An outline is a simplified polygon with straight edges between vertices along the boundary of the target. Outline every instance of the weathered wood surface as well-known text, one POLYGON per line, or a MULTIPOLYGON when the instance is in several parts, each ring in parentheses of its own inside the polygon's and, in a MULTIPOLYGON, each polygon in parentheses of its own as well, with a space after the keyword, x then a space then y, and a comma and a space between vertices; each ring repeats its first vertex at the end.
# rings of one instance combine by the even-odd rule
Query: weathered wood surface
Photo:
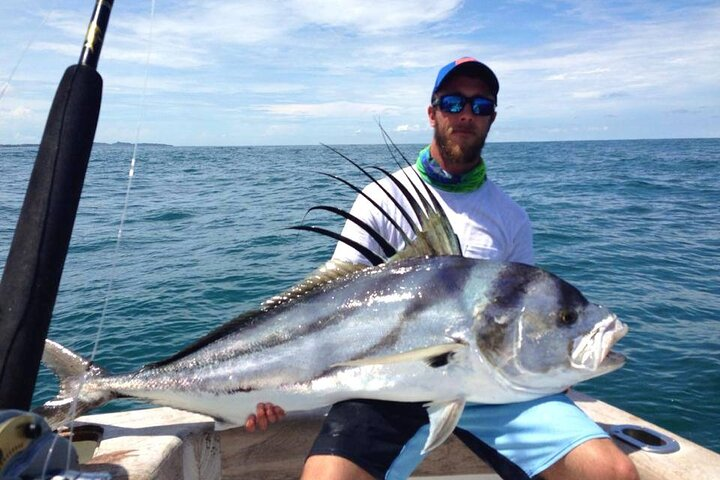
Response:
MULTIPOLYGON (((264 479, 273 480, 296 479, 301 471, 306 456, 320 428, 322 419, 317 413, 295 417, 275 424, 265 432, 248 433, 241 429, 236 429, 220 432, 223 473, 223 479, 264 479)), ((416 471, 414 476, 427 476, 473 474, 489 474, 493 471, 481 461, 455 437, 451 436, 445 443, 432 452, 416 471)))
POLYGON ((615 441, 631 458, 639 470, 642 480, 720 480, 720 454, 712 451, 618 408, 573 390, 569 395, 588 415, 607 431, 612 425, 632 424, 651 428, 672 438, 680 444, 680 450, 674 453, 666 454, 659 454, 649 453, 630 446, 620 441, 615 441))
MULTIPOLYGON (((87 416, 80 419, 81 423, 92 423, 104 427, 104 438, 91 461, 82 470, 110 471, 116 479, 142 480, 151 479, 222 479, 267 480, 293 479, 298 477, 307 452, 320 426, 322 416, 318 413, 293 415, 264 432, 248 433, 241 429, 213 432, 213 423, 208 417, 166 408, 155 408, 117 413, 87 416)), ((605 429, 621 424, 631 424, 649 427, 664 433, 678 441, 681 447, 678 452, 663 455, 644 452, 621 442, 617 442, 637 465, 643 480, 705 480, 720 479, 720 455, 617 408, 577 392, 570 392, 574 401, 605 429)), ((491 478, 491 470, 481 462, 455 437, 451 437, 447 442, 430 454, 416 472, 415 477, 438 476, 475 475, 479 478, 491 478)))
POLYGON ((107 414, 89 415, 78 419, 79 424, 89 423, 100 426, 104 429, 103 437, 92 459, 81 466, 81 471, 95 471, 110 472, 115 480, 211 480, 221 478, 220 436, 214 430, 214 422, 205 416, 164 407, 107 414))

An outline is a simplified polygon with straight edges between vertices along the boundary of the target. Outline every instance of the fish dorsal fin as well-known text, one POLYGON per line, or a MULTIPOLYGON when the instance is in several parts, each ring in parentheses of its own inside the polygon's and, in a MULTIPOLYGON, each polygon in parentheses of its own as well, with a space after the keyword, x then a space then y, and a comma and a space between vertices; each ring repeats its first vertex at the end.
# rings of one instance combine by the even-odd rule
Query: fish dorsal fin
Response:
MULTIPOLYGON (((385 174, 387 181, 384 185, 370 174, 367 170, 333 147, 326 146, 361 171, 379 190, 377 197, 384 196, 401 215, 410 227, 411 232, 405 232, 385 207, 349 182, 334 175, 329 176, 349 186, 369 201, 400 235, 404 242, 404 247, 398 252, 389 252, 382 242, 377 242, 384 249, 384 256, 357 244, 352 240, 318 227, 295 227, 329 236, 348 245, 356 250, 374 265, 408 259, 429 256, 462 255, 459 241, 451 225, 449 220, 435 194, 422 179, 418 173, 394 143, 388 138, 388 147, 401 171, 394 175, 379 167, 373 168, 385 174), (389 190, 388 182, 393 185, 399 193, 398 198, 389 190), (408 168, 403 168, 397 156, 403 160, 408 168), (401 204, 404 199, 410 210, 401 204)), ((320 208, 342 216, 358 225, 376 240, 380 233, 371 226, 343 210, 320 207, 320 208)))
MULTIPOLYGON (((351 239, 321 227, 303 225, 290 228, 308 231, 328 236, 353 248, 366 258, 373 265, 429 256, 462 255, 458 239, 441 205, 433 192, 414 169, 407 159, 383 130, 390 153, 400 169, 400 174, 394 175, 379 167, 373 168, 383 173, 391 184, 395 186, 400 193, 400 197, 405 200, 411 211, 407 210, 398 199, 388 189, 389 185, 383 185, 364 168, 336 149, 326 145, 331 150, 353 165, 372 181, 392 204, 410 226, 410 232, 405 232, 391 214, 376 201, 350 182, 331 174, 323 174, 348 186, 370 202, 399 234, 404 242, 404 247, 398 251, 376 230, 370 225, 346 211, 335 207, 322 205, 311 208, 307 211, 322 210, 336 214, 357 225, 371 236, 382 249, 381 254, 375 252, 351 239), (398 157, 403 160, 410 169, 403 169, 398 157), (397 176, 404 176, 405 183, 397 176)), ((261 308, 265 310, 273 308, 300 297, 319 287, 369 267, 364 264, 355 264, 334 260, 330 260, 296 285, 262 303, 261 308)))
POLYGON ((280 305, 300 297, 320 286, 325 285, 338 279, 360 270, 367 268, 367 265, 355 264, 334 260, 330 260, 324 264, 309 275, 302 281, 287 290, 264 301, 261 305, 261 309, 266 310, 274 308, 280 305))
POLYGON ((387 176, 399 189, 418 217, 418 224, 415 229, 416 237, 408 243, 387 261, 391 262, 412 258, 428 256, 462 255, 458 239, 444 211, 432 192, 418 175, 418 179, 425 188, 426 194, 433 200, 432 204, 428 202, 423 194, 417 186, 411 179, 406 170, 402 170, 408 181, 415 188, 415 192, 423 203, 421 207, 415 198, 405 187, 399 179, 392 175, 387 176))
POLYGON ((388 151, 422 204, 424 216, 420 211, 419 207, 412 194, 403 188, 399 180, 384 170, 379 169, 397 185, 405 198, 412 207, 420 223, 419 228, 414 229, 417 235, 416 239, 406 244, 404 249, 391 259, 394 261, 408 258, 425 256, 462 255, 460 244, 456 234, 449 220, 435 194, 423 180, 408 159, 392 140, 386 130, 380 125, 381 131, 388 151), (404 167, 410 167, 413 179, 404 167))

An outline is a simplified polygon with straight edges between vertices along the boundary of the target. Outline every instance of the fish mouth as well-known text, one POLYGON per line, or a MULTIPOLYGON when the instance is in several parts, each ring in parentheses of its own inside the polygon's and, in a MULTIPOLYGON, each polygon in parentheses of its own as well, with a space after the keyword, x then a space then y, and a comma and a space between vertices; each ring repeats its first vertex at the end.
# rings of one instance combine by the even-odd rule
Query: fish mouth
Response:
POLYGON ((613 314, 612 314, 596 324, 590 332, 573 340, 570 357, 570 364, 575 368, 594 371, 606 366, 618 368, 626 361, 624 356, 611 350, 615 343, 627 334, 629 328, 613 314))
POLYGON ((626 356, 618 352, 613 351, 609 351, 603 363, 603 365, 611 364, 621 366, 626 362, 626 356))

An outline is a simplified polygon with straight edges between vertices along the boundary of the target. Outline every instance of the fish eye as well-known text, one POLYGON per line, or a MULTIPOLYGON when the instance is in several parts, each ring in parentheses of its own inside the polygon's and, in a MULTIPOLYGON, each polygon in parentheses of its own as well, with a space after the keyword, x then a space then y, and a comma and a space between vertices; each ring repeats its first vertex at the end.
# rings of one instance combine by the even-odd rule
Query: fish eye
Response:
POLYGON ((577 321, 578 317, 577 313, 572 310, 562 310, 558 316, 558 324, 561 326, 568 326, 573 325, 577 321))

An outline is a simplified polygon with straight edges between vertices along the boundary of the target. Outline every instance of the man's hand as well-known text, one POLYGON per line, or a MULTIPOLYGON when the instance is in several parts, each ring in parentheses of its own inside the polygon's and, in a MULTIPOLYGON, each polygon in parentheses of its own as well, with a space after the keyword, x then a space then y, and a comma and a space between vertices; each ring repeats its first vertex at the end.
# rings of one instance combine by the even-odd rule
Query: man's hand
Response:
POLYGON ((262 431, 266 430, 269 424, 274 423, 281 419, 286 415, 282 408, 271 403, 258 403, 256 407, 256 414, 248 416, 245 425, 246 430, 249 432, 254 432, 258 428, 262 431))

